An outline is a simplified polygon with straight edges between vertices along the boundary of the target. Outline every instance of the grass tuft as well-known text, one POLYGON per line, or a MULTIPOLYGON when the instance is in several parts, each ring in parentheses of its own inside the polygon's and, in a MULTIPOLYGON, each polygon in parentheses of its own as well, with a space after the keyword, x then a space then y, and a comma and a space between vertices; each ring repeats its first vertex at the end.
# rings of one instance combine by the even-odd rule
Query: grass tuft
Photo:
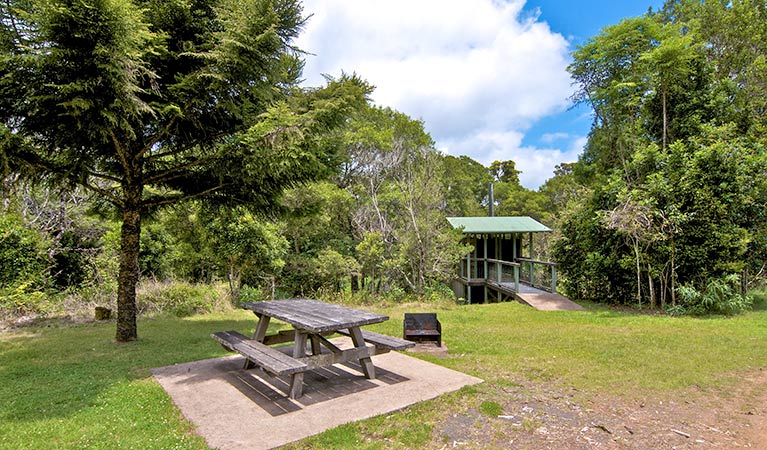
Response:
POLYGON ((483 401, 480 405, 480 412, 489 417, 496 417, 503 414, 503 407, 498 403, 494 401, 483 401))

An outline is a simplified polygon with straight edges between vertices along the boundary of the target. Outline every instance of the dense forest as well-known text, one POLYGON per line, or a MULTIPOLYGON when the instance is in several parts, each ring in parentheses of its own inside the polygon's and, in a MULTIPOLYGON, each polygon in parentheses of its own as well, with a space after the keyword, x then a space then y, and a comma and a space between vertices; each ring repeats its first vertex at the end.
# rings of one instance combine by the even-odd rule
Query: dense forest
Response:
POLYGON ((610 26, 575 50, 570 70, 576 89, 573 101, 593 108, 594 121, 585 150, 577 162, 557 165, 554 176, 536 191, 521 187, 514 161, 497 161, 487 167, 467 157, 440 154, 422 122, 368 100, 373 88, 357 75, 343 74, 316 88, 300 87, 301 52, 290 44, 304 21, 298 1, 203 1, 184 6, 175 2, 132 2, 115 0, 86 3, 11 1, 0 6, 0 92, 0 196, 0 307, 7 313, 41 312, 52 302, 74 297, 103 299, 118 309, 118 340, 134 340, 139 280, 173 283, 224 283, 232 301, 336 293, 373 297, 452 295, 447 285, 465 248, 445 217, 488 215, 488 184, 494 183, 495 215, 529 215, 556 230, 537 250, 559 264, 564 293, 575 299, 664 309, 674 314, 733 313, 749 308, 748 289, 763 280, 767 249, 767 4, 755 1, 668 1, 663 9, 610 26))
POLYGON ((767 242, 767 177, 767 6, 763 1, 669 1, 662 10, 608 27, 576 50, 570 70, 578 88, 573 101, 589 104, 596 115, 588 143, 573 172, 578 185, 588 189, 559 225, 563 237, 554 246, 553 255, 567 274, 567 292, 578 298, 670 308, 674 312, 734 312, 748 307, 747 288, 763 279, 767 242))

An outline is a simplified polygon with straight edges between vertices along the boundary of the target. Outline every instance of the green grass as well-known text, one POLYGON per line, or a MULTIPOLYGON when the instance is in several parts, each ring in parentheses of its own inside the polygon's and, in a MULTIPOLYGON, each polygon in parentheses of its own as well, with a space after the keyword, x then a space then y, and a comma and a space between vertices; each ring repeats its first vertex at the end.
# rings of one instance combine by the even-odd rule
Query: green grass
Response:
MULTIPOLYGON (((609 388, 611 392, 629 394, 636 391, 657 391, 683 388, 694 385, 703 386, 718 385, 739 370, 767 365, 767 310, 762 310, 731 318, 678 318, 621 313, 599 306, 591 306, 588 312, 540 312, 513 302, 456 308, 438 313, 444 330, 444 339, 450 349, 450 356, 444 359, 432 358, 437 363, 484 378, 504 378, 508 375, 535 380, 554 381, 580 389, 592 390, 609 388)), ((403 312, 394 309, 387 312, 396 320, 385 323, 380 329, 386 333, 399 334, 403 312)))
POLYGON ((170 449, 206 448, 204 441, 194 434, 190 425, 183 420, 165 392, 151 377, 150 368, 223 355, 224 351, 211 343, 210 332, 227 329, 247 329, 253 325, 252 315, 238 312, 227 315, 207 315, 188 319, 166 318, 139 322, 141 339, 133 343, 117 344, 113 341, 114 324, 32 329, 0 334, 0 448, 16 449, 35 448, 155 448, 170 449))
MULTIPOLYGON (((402 411, 333 429, 295 445, 300 448, 417 448, 431 445, 442 419, 474 409, 492 417, 503 410, 502 402, 495 397, 506 387, 527 383, 546 383, 562 387, 573 387, 584 393, 602 391, 627 396, 679 392, 694 386, 704 389, 723 389, 745 371, 767 367, 767 308, 761 307, 751 313, 732 318, 676 318, 619 313, 595 306, 584 312, 541 312, 513 303, 446 308, 433 308, 410 305, 382 309, 394 319, 374 327, 377 331, 400 336, 404 311, 436 310, 443 325, 444 340, 451 350, 447 358, 420 356, 433 362, 483 378, 488 383, 462 390, 402 411)), ((150 374, 150 368, 227 354, 209 336, 211 332, 232 329, 247 333, 256 325, 250 312, 201 315, 183 319, 167 317, 139 321, 139 341, 127 344, 113 343, 114 324, 97 324, 68 327, 33 328, 0 334, 0 448, 100 448, 183 449, 206 448, 150 374)))

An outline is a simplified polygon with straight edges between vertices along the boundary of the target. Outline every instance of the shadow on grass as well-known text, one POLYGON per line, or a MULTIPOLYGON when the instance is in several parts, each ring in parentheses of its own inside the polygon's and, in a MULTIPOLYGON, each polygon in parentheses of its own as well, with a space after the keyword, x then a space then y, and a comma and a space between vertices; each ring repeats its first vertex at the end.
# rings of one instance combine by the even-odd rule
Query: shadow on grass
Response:
POLYGON ((151 377, 151 368, 227 355, 230 354, 210 337, 211 333, 224 330, 236 330, 247 334, 253 332, 256 321, 245 319, 230 320, 218 318, 211 320, 196 318, 192 320, 164 317, 139 320, 139 341, 118 344, 114 340, 114 323, 50 328, 32 328, 0 337, 0 398, 11 400, 0 403, 0 422, 17 422, 66 417, 99 403, 102 394, 116 386, 128 384, 151 377))

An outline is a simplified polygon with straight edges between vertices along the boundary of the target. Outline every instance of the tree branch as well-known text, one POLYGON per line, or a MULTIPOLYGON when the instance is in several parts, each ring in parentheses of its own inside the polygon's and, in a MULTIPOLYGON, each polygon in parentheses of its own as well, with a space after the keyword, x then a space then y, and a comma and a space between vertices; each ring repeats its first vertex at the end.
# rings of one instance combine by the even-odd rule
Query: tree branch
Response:
POLYGON ((110 131, 110 137, 115 148, 117 154, 125 170, 126 174, 130 173, 130 167, 128 163, 127 156, 124 151, 113 131, 110 131))
POLYGON ((91 171, 87 171, 87 175, 90 177, 93 177, 108 180, 119 183, 123 181, 121 179, 111 175, 100 173, 95 172, 91 171))
POLYGON ((107 190, 88 183, 78 183, 86 189, 94 192, 102 196, 108 200, 111 203, 121 209, 124 205, 124 202, 118 197, 114 195, 109 191, 107 190))
POLYGON ((185 169, 209 163, 216 158, 212 156, 210 157, 197 159, 187 163, 176 166, 159 173, 149 176, 145 180, 145 184, 152 184, 171 180, 182 175, 177 173, 185 169))
MULTIPOLYGON (((187 151, 191 148, 199 145, 199 143, 192 143, 191 145, 176 150, 172 150, 148 156, 146 159, 147 161, 151 161, 169 156, 173 156, 183 152, 187 151)), ((211 142, 215 142, 220 138, 227 135, 228 133, 221 132, 211 136, 210 139, 211 142)), ((146 153, 151 147, 155 143, 159 141, 159 136, 152 143, 140 151, 140 156, 146 153)))
POLYGON ((219 185, 197 193, 185 195, 180 195, 169 197, 159 198, 155 200, 148 200, 143 202, 144 206, 154 208, 179 202, 200 198, 217 191, 226 186, 225 184, 219 184, 219 185))
POLYGON ((144 147, 140 150, 136 156, 137 159, 143 157, 143 155, 150 151, 155 144, 160 141, 161 137, 166 136, 169 134, 170 129, 175 123, 178 116, 174 116, 168 123, 161 132, 154 135, 144 147))

